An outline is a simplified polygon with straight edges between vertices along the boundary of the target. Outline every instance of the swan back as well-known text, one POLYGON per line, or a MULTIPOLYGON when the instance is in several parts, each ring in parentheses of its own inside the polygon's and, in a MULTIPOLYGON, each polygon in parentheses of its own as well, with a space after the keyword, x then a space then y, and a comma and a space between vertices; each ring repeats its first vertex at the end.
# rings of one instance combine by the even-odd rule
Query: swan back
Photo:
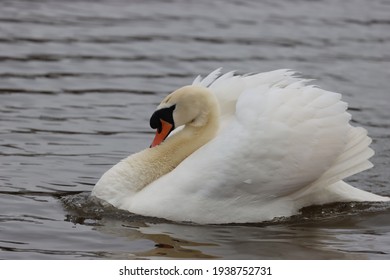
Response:
MULTIPOLYGON (((291 70, 280 70, 252 75, 240 76, 230 72, 222 75, 218 69, 205 78, 196 78, 192 86, 185 87, 163 100, 158 109, 170 108, 179 102, 174 100, 176 96, 201 92, 218 103, 209 113, 212 118, 207 120, 191 104, 202 108, 200 99, 194 97, 182 110, 174 109, 176 129, 166 141, 145 153, 152 158, 144 163, 164 171, 147 184, 134 190, 119 174, 130 174, 128 169, 114 166, 115 176, 115 194, 111 200, 103 194, 103 198, 115 206, 141 215, 156 216, 177 221, 189 221, 199 223, 234 223, 257 222, 295 214, 304 206, 339 201, 385 201, 389 199, 359 190, 343 182, 344 178, 371 167, 369 159, 374 153, 369 147, 371 140, 364 129, 351 126, 349 122, 351 117, 347 110, 347 104, 341 100, 340 94, 324 90, 307 84, 309 80, 299 79, 291 70), (153 153, 166 158, 171 167, 166 167, 163 160, 154 158, 153 153), (201 139, 192 145, 190 139, 201 139)), ((130 178, 142 178, 146 173, 136 170, 130 178)))
POLYGON ((370 140, 363 129, 353 127, 348 123, 351 117, 347 110, 347 104, 341 100, 341 95, 307 84, 308 80, 298 79, 290 70, 278 70, 272 72, 248 76, 236 76, 232 72, 219 76, 217 72, 210 74, 205 83, 199 78, 193 82, 199 86, 207 86, 214 94, 220 103, 222 126, 217 136, 186 159, 172 172, 167 174, 140 192, 132 201, 131 209, 137 213, 151 215, 158 212, 160 217, 175 220, 207 223, 255 222, 296 214, 299 209, 312 203, 326 203, 334 201, 367 200, 379 200, 383 198, 362 191, 352 192, 346 190, 355 189, 340 181, 346 177, 371 167, 368 160, 373 153, 369 146, 370 140), (150 205, 143 204, 146 198, 150 199, 150 205), (167 208, 166 201, 171 203, 167 208))

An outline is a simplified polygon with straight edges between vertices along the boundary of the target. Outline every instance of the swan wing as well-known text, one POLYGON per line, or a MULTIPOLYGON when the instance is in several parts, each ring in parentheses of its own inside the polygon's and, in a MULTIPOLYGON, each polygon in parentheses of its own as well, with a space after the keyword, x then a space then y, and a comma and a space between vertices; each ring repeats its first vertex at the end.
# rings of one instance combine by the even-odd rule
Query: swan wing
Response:
MULTIPOLYGON (((218 98, 221 108, 222 128, 216 137, 187 158, 176 169, 157 180, 128 200, 129 210, 144 215, 156 215, 175 220, 185 220, 203 223, 260 221, 280 215, 290 215, 302 206, 295 204, 298 198, 293 196, 311 186, 316 187, 337 182, 345 177, 370 167, 368 159, 373 153, 368 147, 369 138, 362 131, 358 132, 349 124, 350 116, 346 111, 348 105, 341 101, 341 94, 323 90, 311 85, 306 85, 307 81, 295 77, 293 72, 286 70, 280 70, 248 76, 238 76, 231 72, 219 76, 218 70, 207 77, 204 86, 208 86, 218 98), (353 155, 360 154, 359 149, 365 150, 365 155, 359 158, 360 162, 352 164, 353 155), (351 142, 355 141, 360 144, 356 148, 351 142), (351 163, 345 163, 349 157, 351 163), (275 207, 270 207, 273 202, 275 207)), ((198 78, 195 82, 202 83, 202 79, 198 78)))

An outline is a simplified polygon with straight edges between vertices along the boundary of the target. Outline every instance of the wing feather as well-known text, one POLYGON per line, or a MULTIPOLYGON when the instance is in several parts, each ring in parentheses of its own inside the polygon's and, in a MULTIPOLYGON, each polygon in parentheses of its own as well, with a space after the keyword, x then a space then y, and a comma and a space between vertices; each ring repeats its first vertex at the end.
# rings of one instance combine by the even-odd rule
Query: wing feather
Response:
MULTIPOLYGON (((314 201, 318 203, 325 197, 333 198, 334 194, 309 196, 319 190, 372 166, 368 160, 374 153, 368 146, 371 140, 364 129, 352 127, 349 123, 350 117, 347 111, 347 104, 341 101, 341 94, 323 90, 308 84, 308 80, 298 78, 294 72, 287 69, 252 75, 240 76, 231 71, 221 76, 219 68, 202 80, 199 76, 195 81, 202 86, 208 86, 220 102, 222 127, 216 137, 191 155, 172 171, 142 190, 133 201, 133 208, 137 213, 154 214, 150 209, 159 209, 161 216, 172 219, 179 217, 198 222, 240 222, 265 220, 280 215, 291 215, 306 203, 314 201), (174 203, 169 207, 163 207, 166 200, 174 203), (144 207, 146 199, 153 207, 144 207)), ((340 187, 340 193, 346 193, 347 188, 345 184, 340 187)), ((337 185, 327 188, 335 193, 337 185)))

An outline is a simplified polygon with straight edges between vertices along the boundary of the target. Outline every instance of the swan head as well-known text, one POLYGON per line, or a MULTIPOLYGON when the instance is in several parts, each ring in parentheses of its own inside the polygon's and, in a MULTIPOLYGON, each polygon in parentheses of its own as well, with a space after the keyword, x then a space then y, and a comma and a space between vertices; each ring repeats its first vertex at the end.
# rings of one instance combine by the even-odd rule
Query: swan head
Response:
POLYGON ((163 142, 174 129, 183 125, 190 127, 201 127, 206 125, 210 116, 210 112, 218 113, 218 103, 213 93, 212 93, 206 88, 198 86, 185 86, 171 93, 162 101, 153 114, 150 119, 150 125, 153 129, 157 129, 156 135, 152 143, 151 147, 156 146, 163 142))

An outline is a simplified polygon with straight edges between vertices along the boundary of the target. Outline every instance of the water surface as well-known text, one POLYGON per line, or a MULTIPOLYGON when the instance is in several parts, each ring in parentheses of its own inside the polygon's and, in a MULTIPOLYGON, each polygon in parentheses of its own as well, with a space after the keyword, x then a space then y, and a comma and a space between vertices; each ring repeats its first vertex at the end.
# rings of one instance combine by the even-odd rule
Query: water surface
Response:
POLYGON ((132 259, 136 258, 317 259, 390 259, 390 208, 388 204, 339 204, 305 209, 299 216, 261 224, 207 226, 173 223, 165 220, 143 217, 100 206, 89 198, 89 193, 101 174, 120 159, 149 145, 154 135, 148 124, 150 115, 163 97, 175 89, 191 82, 197 74, 206 74, 221 66, 226 70, 236 70, 240 73, 266 71, 282 68, 295 69, 325 88, 342 93, 353 115, 353 124, 364 126, 372 138, 376 154, 372 161, 376 167, 348 179, 352 185, 382 195, 390 195, 390 110, 389 82, 390 78, 390 3, 384 0, 260 1, 141 1, 109 0, 93 1, 66 1, 38 0, 34 1, 0 1, 0 259, 132 259))

